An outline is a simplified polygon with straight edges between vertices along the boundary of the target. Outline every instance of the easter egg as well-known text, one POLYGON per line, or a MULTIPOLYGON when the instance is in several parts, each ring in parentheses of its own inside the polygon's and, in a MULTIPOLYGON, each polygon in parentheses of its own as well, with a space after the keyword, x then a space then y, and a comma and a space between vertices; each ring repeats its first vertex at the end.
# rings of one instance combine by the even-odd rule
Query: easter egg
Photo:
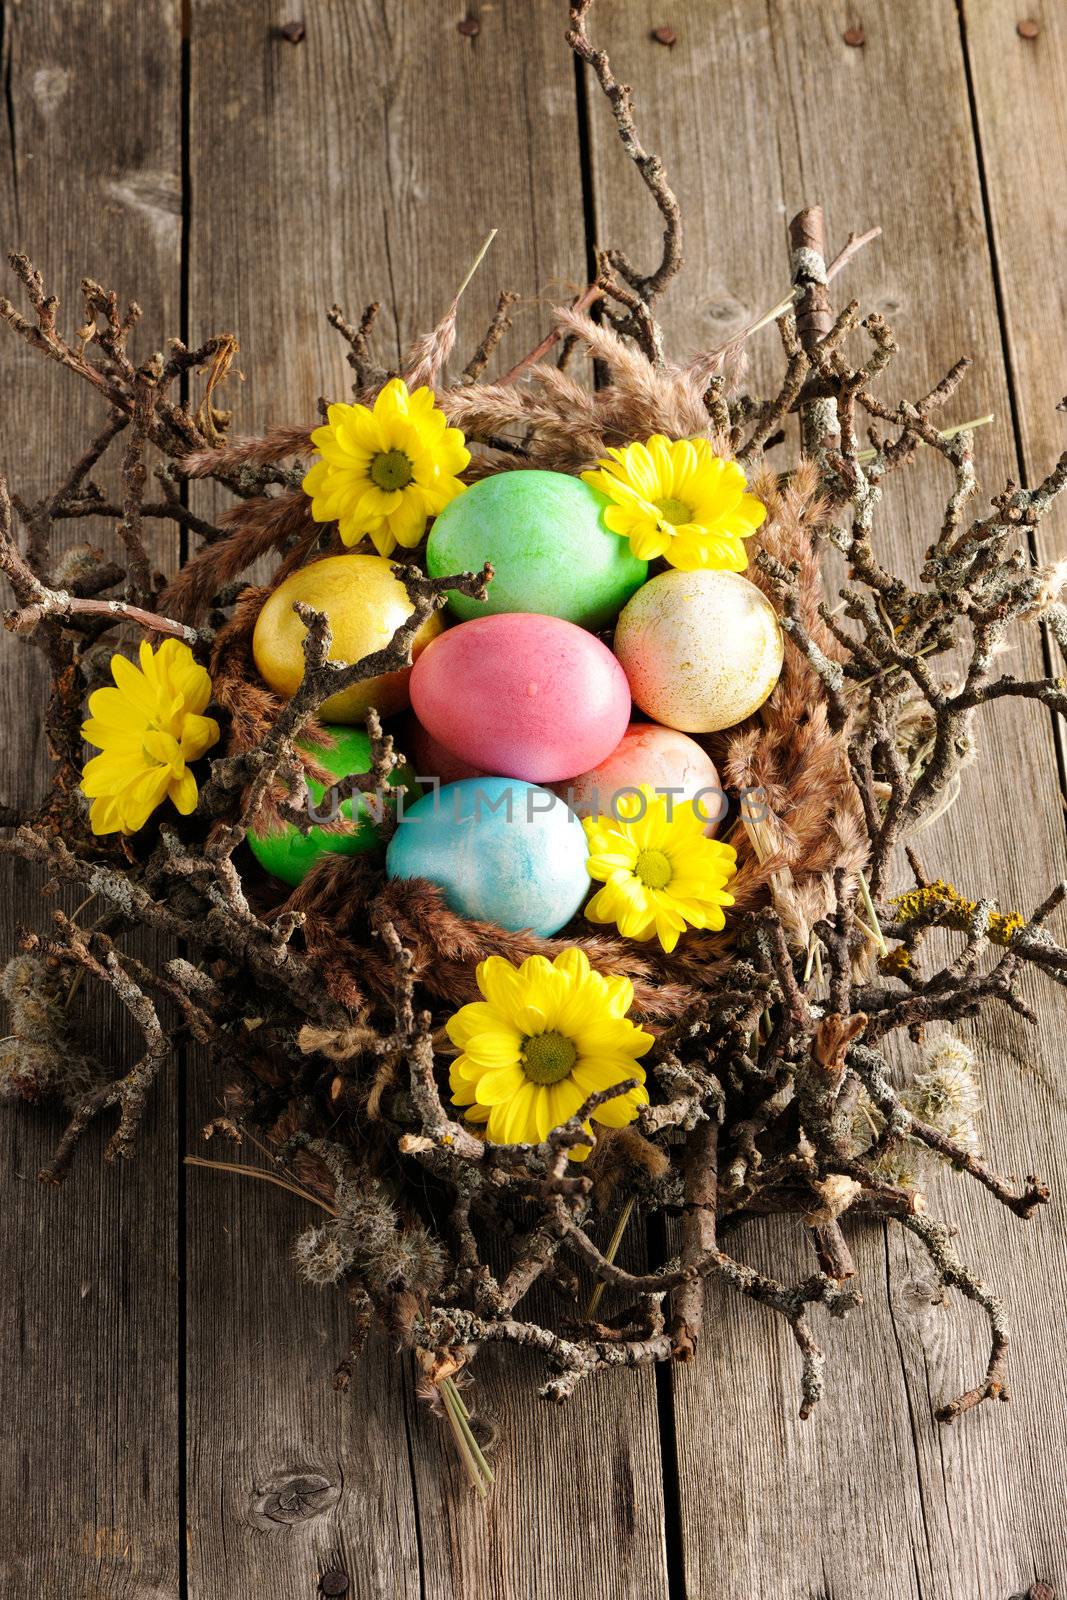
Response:
POLYGON ((776 614, 760 590, 737 573, 714 570, 681 571, 674 568, 651 579, 627 604, 618 620, 613 649, 626 672, 634 702, 657 722, 689 732, 711 732, 734 726, 756 711, 771 694, 782 669, 784 645, 776 614))
POLYGON ((594 635, 562 619, 546 615, 517 613, 483 616, 457 626, 430 643, 413 667, 410 687, 414 712, 430 734, 461 758, 484 770, 538 783, 551 782, 596 765, 617 746, 630 718, 630 699, 625 674, 613 655, 594 635))
POLYGON ((645 783, 672 796, 674 805, 695 799, 699 815, 707 822, 705 831, 710 837, 726 812, 726 801, 713 760, 693 739, 674 729, 650 723, 631 723, 617 747, 597 767, 552 787, 579 816, 613 817, 616 798, 645 783))
POLYGON ((464 760, 446 748, 423 727, 413 713, 409 713, 402 739, 403 748, 410 756, 417 777, 424 780, 435 778, 442 784, 448 784, 484 774, 484 768, 464 760))
POLYGON ((484 603, 453 592, 449 596, 450 609, 463 620, 486 614, 529 612, 555 616, 594 630, 608 624, 647 576, 647 563, 632 555, 627 541, 605 527, 602 512, 611 502, 577 477, 537 469, 501 472, 478 482, 444 508, 435 520, 427 546, 427 567, 433 577, 478 570, 489 560, 495 572, 484 603))
MULTIPOLYGON (((253 637, 253 653, 257 670, 270 687, 288 699, 295 693, 303 677, 306 627, 292 607, 299 600, 328 616, 333 636, 328 659, 354 663, 387 646, 396 630, 414 610, 403 583, 393 574, 389 561, 377 556, 348 554, 317 561, 295 571, 268 597, 257 619, 253 637)), ((326 700, 319 712, 326 722, 359 723, 372 705, 384 718, 407 707, 410 667, 359 682, 326 700)), ((437 612, 426 620, 412 644, 413 658, 443 629, 437 612)))
POLYGON ((554 935, 576 913, 590 889, 585 832, 564 803, 550 791, 512 778, 483 777, 445 786, 408 806, 387 850, 387 873, 390 878, 425 878, 441 886, 448 906, 465 917, 488 921, 513 931, 528 929, 541 936, 554 935))
MULTIPOLYGON (((337 725, 324 730, 335 740, 331 747, 308 743, 303 746, 339 785, 340 792, 324 801, 325 786, 309 776, 308 787, 316 813, 327 823, 335 815, 355 822, 350 831, 335 832, 314 826, 306 835, 289 822, 276 832, 248 831, 247 842, 254 856, 268 873, 291 885, 298 885, 325 852, 351 856, 362 853, 379 843, 383 806, 374 795, 347 794, 342 780, 371 770, 371 742, 364 731, 337 725)), ((414 797, 421 793, 409 766, 401 765, 393 770, 388 781, 414 797)))

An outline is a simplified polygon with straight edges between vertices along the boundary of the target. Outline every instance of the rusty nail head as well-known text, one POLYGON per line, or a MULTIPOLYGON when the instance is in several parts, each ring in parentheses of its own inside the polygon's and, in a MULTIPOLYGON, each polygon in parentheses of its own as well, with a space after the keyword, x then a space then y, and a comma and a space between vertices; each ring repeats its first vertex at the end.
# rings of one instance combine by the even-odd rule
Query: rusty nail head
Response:
POLYGON ((279 30, 280 36, 291 44, 297 44, 303 41, 306 35, 306 27, 304 22, 300 20, 294 20, 283 25, 279 30))
POLYGON ((348 1575, 338 1570, 332 1570, 323 1574, 320 1581, 320 1589, 323 1596, 338 1597, 346 1595, 349 1589, 349 1579, 348 1575))
POLYGON ((465 37, 476 37, 480 32, 480 24, 478 20, 474 18, 468 17, 461 20, 457 26, 460 34, 465 37))
POLYGON ((677 35, 675 31, 668 26, 661 26, 652 30, 651 36, 653 40, 669 48, 673 46, 677 41, 677 35))
POLYGON ((1032 40, 1038 37, 1040 30, 1040 26, 1039 22, 1033 19, 1023 19, 1017 25, 1017 32, 1020 37, 1026 40, 1032 40))
POLYGON ((843 40, 846 45, 853 48, 859 48, 865 46, 865 32, 862 26, 856 25, 846 29, 843 34, 843 40))

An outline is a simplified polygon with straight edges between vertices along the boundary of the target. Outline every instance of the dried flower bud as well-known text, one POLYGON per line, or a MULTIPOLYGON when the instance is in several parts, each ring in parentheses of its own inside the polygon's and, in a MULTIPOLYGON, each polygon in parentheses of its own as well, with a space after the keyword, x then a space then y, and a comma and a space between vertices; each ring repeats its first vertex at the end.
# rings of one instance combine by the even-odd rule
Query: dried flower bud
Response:
POLYGON ((335 1224, 310 1227, 296 1239, 293 1249, 293 1255, 301 1273, 308 1282, 317 1287, 325 1287, 338 1283, 352 1265, 353 1252, 345 1249, 338 1237, 335 1224))

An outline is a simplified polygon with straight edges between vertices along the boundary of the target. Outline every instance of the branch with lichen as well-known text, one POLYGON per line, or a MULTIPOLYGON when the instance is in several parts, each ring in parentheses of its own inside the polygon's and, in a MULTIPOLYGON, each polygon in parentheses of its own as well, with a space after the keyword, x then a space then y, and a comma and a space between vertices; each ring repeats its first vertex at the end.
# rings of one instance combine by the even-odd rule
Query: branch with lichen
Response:
MULTIPOLYGON (((862 1299, 847 1231, 871 1218, 910 1229, 942 1280, 982 1309, 991 1330, 986 1372, 937 1413, 945 1421, 1005 1392, 1006 1314, 981 1273, 960 1262, 919 1181, 932 1164, 954 1169, 1023 1221, 1049 1199, 1042 1180, 1002 1175, 978 1142, 976 1063, 950 1030, 994 1005, 1035 1020, 1021 983, 1029 970, 1067 984, 1067 950, 1049 930, 1067 895, 1061 884, 1028 916, 924 873, 911 849, 912 886, 900 883, 899 849, 952 804, 977 749, 976 728, 987 706, 1014 698, 1041 715, 1067 716, 1063 681, 1002 673, 998 656, 1013 630, 1043 623, 1067 655, 1060 569, 1034 565, 1029 537, 1067 486, 1067 456, 1032 490, 1012 484, 979 510, 973 430, 937 426, 968 370, 963 359, 915 398, 881 398, 898 346, 884 318, 832 305, 829 286, 879 230, 853 237, 832 257, 818 207, 792 219, 784 300, 722 348, 676 363, 665 354, 655 306, 681 264, 681 214, 661 162, 641 141, 630 94, 588 32, 591 0, 572 5, 570 44, 599 87, 664 224, 661 260, 646 273, 617 248, 601 252, 597 276, 532 350, 491 378, 516 296, 503 289, 483 338, 451 380, 456 304, 407 354, 400 370, 432 385, 449 419, 485 450, 470 476, 513 463, 578 473, 612 447, 659 432, 734 451, 769 507, 749 573, 778 609, 787 648, 780 686, 758 716, 724 736, 722 768, 733 791, 766 797, 764 820, 740 806, 735 906, 725 937, 694 933, 669 955, 578 924, 549 941, 457 917, 431 884, 386 882, 380 855, 324 858, 292 893, 259 875, 243 847, 248 830, 267 816, 307 829, 307 781, 324 776, 308 752, 325 701, 354 684, 407 666, 416 633, 452 590, 483 597, 492 570, 431 579, 418 549, 397 567, 412 609, 383 649, 356 662, 334 661, 328 616, 306 608, 303 682, 284 704, 255 683, 249 641, 266 595, 335 537, 313 520, 300 485, 310 426, 281 424, 258 438, 233 437, 220 391, 238 347, 231 333, 134 360, 138 308, 88 279, 75 332, 25 256, 11 258, 30 315, 0 300, 0 317, 27 346, 92 388, 105 410, 94 436, 49 492, 30 504, 0 485, 0 570, 15 598, 6 625, 41 649, 52 681, 44 718, 54 765, 48 792, 23 815, 0 807, 0 849, 83 891, 83 911, 26 937, 3 978, 13 1020, 0 1057, 0 1095, 63 1104, 70 1121, 45 1176, 61 1180, 93 1119, 117 1112, 108 1154, 126 1156, 173 1042, 195 1038, 221 1084, 222 1130, 258 1152, 263 1163, 201 1163, 270 1180, 318 1209, 293 1254, 309 1283, 345 1288, 359 1333, 370 1315, 422 1358, 425 1381, 470 1447, 449 1383, 489 1343, 532 1349, 548 1369, 541 1393, 560 1402, 599 1370, 690 1358, 717 1335, 704 1314, 710 1280, 784 1317, 801 1357, 801 1416, 823 1393, 826 1360, 808 1321, 812 1304, 844 1316, 862 1299), (492 1145, 448 1101, 446 1020, 477 993, 473 972, 487 956, 553 955, 579 945, 597 969, 633 982, 635 1014, 656 1038, 646 1060, 650 1100, 630 1127, 587 1126, 591 1112, 632 1085, 600 1091, 537 1144, 492 1145), (100 680, 101 651, 163 636, 181 638, 210 666, 227 742, 208 760, 196 810, 121 841, 92 835, 78 784, 85 699, 100 680), (930 452, 947 473, 946 501, 917 579, 894 573, 881 531, 889 477, 930 452), (801 1281, 757 1272, 723 1245, 741 1219, 786 1216, 815 1260, 801 1281), (125 1072, 94 1059, 76 1001, 89 980, 107 987, 138 1025, 144 1052, 125 1072), (617 1254, 634 1212, 681 1218, 677 1256, 622 1264, 617 1254), (740 387, 741 344, 773 321, 782 347, 781 381, 764 396, 740 387), (180 525, 198 547, 166 586, 152 565, 149 525, 180 525), (112 549, 58 554, 59 531, 90 517, 110 526, 112 549), (188 479, 211 479, 231 502, 211 523, 183 503, 188 479), (832 606, 819 572, 826 543, 846 557, 849 580, 832 606), (600 387, 583 386, 561 358, 580 347, 601 365, 600 387), (799 415, 805 454, 789 464, 776 457, 790 416, 799 415), (124 946, 144 926, 161 936, 155 965, 124 946), (895 1076, 887 1070, 887 1040, 920 1037, 895 1076), (559 1317, 524 1307, 539 1284, 557 1292, 559 1317), (272 575, 257 589, 245 575, 265 561, 272 575), (95 481, 112 463, 118 492, 95 481)), ((356 398, 367 402, 393 374, 371 351, 376 301, 353 323, 335 305, 327 318, 344 340, 356 398)), ((371 767, 353 788, 380 795, 402 755, 402 735, 369 712, 371 767)))

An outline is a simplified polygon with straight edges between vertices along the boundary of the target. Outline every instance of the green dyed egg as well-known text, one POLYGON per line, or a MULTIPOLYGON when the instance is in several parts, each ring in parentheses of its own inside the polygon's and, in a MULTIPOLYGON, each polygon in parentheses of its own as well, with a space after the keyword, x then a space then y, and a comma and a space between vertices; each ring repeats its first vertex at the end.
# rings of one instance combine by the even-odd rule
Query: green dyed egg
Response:
POLYGON ((608 498, 574 476, 539 470, 507 471, 481 480, 451 502, 436 518, 428 541, 427 564, 432 577, 477 570, 488 560, 495 571, 485 603, 451 592, 449 607, 462 621, 490 613, 535 613, 556 616, 594 631, 610 623, 647 577, 647 563, 632 556, 627 540, 608 530, 602 519, 608 498))
MULTIPOLYGON (((246 839, 254 856, 268 873, 293 886, 299 884, 324 853, 355 855, 365 852, 380 842, 380 823, 377 812, 377 796, 358 794, 350 797, 344 787, 344 778, 367 773, 371 766, 370 740, 363 730, 346 726, 331 726, 326 729, 336 742, 332 748, 308 744, 303 746, 341 786, 335 801, 324 800, 325 786, 310 777, 307 784, 316 810, 327 821, 339 799, 338 816, 352 820, 354 803, 356 827, 342 834, 314 826, 306 835, 289 823, 276 833, 249 832, 246 839)), ((401 787, 414 799, 422 792, 410 768, 402 764, 390 773, 389 784, 401 787)))

